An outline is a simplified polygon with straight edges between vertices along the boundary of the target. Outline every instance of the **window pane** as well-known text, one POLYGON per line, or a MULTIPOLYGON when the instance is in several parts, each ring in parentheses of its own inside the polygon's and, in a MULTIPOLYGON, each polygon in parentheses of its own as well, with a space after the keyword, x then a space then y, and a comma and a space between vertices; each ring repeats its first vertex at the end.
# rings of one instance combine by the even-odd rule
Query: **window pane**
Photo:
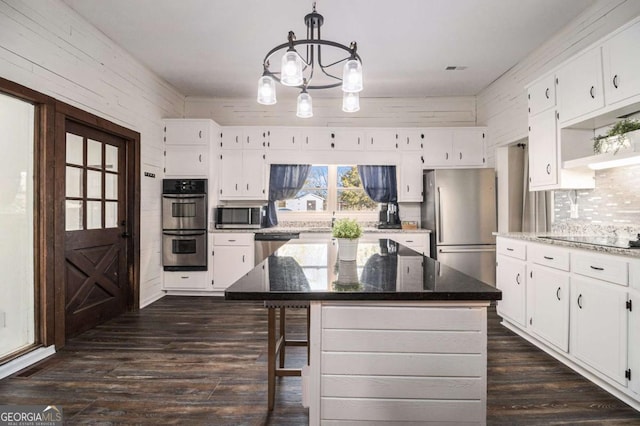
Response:
POLYGON ((351 188, 362 187, 362 185, 358 171, 356 166, 337 166, 338 175, 337 184, 338 188, 351 188))
POLYGON ((78 200, 66 200, 65 207, 65 230, 68 231, 82 230, 83 208, 82 210, 83 202, 78 200))
POLYGON ((87 198, 102 198, 102 172, 87 170, 87 198))
POLYGON ((65 186, 66 184, 66 197, 83 197, 82 173, 83 169, 75 167, 71 167, 67 166, 66 169, 65 186))
POLYGON ((118 148, 112 145, 105 144, 105 168, 110 171, 117 172, 118 170, 118 148))
POLYGON ((371 199, 365 192, 364 189, 338 189, 338 211, 376 211, 378 204, 371 199))
POLYGON ((98 201, 87 201, 87 229, 97 229, 102 228, 102 202, 98 201))
POLYGON ((102 169, 102 143, 100 142, 89 139, 87 145, 88 152, 87 153, 87 167, 102 169))
POLYGON ((285 211, 323 211, 327 210, 327 205, 325 195, 327 193, 326 189, 316 190, 307 190, 303 189, 296 194, 296 198, 285 200, 284 207, 277 208, 278 210, 285 211))
POLYGON ((118 202, 105 202, 105 228, 116 228, 118 225, 118 215, 117 217, 118 209, 118 202))
POLYGON ((66 161, 68 164, 83 165, 83 137, 70 133, 66 133, 66 161))
POLYGON ((118 187, 117 189, 118 180, 117 182, 118 175, 109 173, 105 173, 105 199, 118 199, 118 187))

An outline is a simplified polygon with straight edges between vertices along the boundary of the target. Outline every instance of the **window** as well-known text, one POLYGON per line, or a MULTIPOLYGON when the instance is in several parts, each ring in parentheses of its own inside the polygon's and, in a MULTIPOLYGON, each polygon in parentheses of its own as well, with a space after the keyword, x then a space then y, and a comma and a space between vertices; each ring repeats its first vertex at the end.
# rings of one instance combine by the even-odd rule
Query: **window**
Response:
POLYGON ((294 198, 277 202, 278 214, 280 218, 292 220, 313 217, 330 217, 335 211, 338 216, 342 212, 348 212, 350 216, 354 216, 369 220, 376 220, 375 213, 378 209, 378 204, 369 198, 365 192, 356 165, 313 165, 303 186, 294 198))

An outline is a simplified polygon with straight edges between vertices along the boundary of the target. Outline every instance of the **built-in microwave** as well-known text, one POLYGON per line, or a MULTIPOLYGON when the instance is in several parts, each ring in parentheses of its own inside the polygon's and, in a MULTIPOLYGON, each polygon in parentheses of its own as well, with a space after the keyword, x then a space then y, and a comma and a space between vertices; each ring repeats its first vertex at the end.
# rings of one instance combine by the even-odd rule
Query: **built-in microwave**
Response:
POLYGON ((216 210, 216 214, 215 227, 219 229, 253 229, 263 227, 266 219, 266 206, 235 207, 225 206, 219 206, 216 210))

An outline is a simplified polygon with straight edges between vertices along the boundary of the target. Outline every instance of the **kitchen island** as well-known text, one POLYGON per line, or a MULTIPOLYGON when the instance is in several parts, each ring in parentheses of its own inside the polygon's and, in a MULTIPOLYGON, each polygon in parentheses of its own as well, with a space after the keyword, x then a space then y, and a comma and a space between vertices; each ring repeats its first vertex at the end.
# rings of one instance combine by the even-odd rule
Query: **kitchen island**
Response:
POLYGON ((449 421, 459 423, 484 424, 486 416, 486 308, 491 301, 501 299, 501 291, 385 238, 374 242, 359 242, 357 261, 339 261, 336 240, 320 236, 313 240, 292 240, 277 250, 225 291, 228 300, 260 300, 309 301, 311 306, 310 347, 310 367, 303 379, 303 400, 308 403, 310 424, 335 424, 347 421, 380 422, 414 422, 418 424, 449 421))

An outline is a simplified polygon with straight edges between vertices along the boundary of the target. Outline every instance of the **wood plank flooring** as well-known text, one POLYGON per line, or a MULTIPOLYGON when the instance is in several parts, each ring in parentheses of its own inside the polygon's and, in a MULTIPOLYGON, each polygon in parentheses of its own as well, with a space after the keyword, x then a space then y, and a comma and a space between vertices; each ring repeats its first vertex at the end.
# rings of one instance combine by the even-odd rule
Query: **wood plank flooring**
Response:
MULTIPOLYGON (((0 404, 53 404, 64 407, 65 424, 99 423, 104 424, 259 425, 307 425, 309 412, 300 405, 300 378, 288 377, 278 379, 275 410, 269 416, 266 406, 266 312, 261 303, 228 302, 215 298, 166 297, 137 313, 127 313, 73 339, 53 357, 36 366, 0 381, 0 404)), ((488 405, 487 423, 493 425, 604 424, 640 424, 640 414, 500 325, 494 309, 489 312, 488 405)), ((294 330, 292 337, 304 331, 304 310, 293 310, 288 315, 289 326, 294 330)), ((300 365, 306 360, 305 348, 289 348, 288 364, 300 365)))

